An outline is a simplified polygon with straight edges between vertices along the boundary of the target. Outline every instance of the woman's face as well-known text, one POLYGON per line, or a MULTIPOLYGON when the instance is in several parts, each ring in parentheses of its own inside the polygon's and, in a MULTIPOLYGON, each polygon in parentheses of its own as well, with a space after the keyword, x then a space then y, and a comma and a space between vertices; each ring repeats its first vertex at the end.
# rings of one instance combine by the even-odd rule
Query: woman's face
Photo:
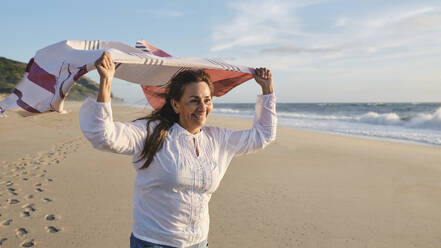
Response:
POLYGON ((179 101, 172 100, 171 102, 174 110, 179 116, 179 124, 189 132, 194 134, 199 132, 201 127, 205 124, 207 118, 213 107, 212 103, 212 99, 210 89, 206 82, 200 81, 202 82, 197 82, 188 84, 184 89, 184 93, 179 101))

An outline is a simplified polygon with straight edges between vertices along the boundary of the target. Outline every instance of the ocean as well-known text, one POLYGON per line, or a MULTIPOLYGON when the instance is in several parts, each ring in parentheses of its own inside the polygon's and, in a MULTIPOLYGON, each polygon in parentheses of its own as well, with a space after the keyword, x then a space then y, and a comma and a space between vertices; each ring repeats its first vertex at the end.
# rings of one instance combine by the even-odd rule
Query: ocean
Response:
MULTIPOLYGON (((279 125, 300 129, 317 131, 329 133, 377 138, 412 143, 417 143, 429 145, 441 146, 441 103, 277 103, 278 120, 279 125)), ((251 119, 254 115, 254 103, 250 104, 246 103, 214 103, 213 114, 251 119)))

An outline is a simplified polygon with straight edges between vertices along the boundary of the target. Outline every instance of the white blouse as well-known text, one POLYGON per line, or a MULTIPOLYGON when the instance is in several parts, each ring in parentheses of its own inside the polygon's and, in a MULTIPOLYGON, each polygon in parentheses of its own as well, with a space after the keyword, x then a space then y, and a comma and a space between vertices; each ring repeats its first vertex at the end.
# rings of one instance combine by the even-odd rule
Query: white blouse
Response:
MULTIPOLYGON (((133 155, 133 163, 137 173, 134 185, 133 208, 133 235, 139 239, 160 244, 177 247, 187 247, 203 241, 208 238, 209 224, 209 218, 208 203, 212 194, 216 190, 232 159, 235 155, 253 152, 264 147, 275 139, 277 122, 275 94, 258 95, 255 110, 253 129, 237 131, 216 127, 202 127, 200 132, 193 135, 176 122, 170 129, 161 149, 157 152, 148 168, 140 169, 146 160, 137 161, 144 145, 146 137, 146 120, 139 120, 127 123, 114 122, 110 102, 98 102, 90 97, 83 103, 80 112, 80 125, 83 133, 96 149, 112 152, 133 155), (195 150, 195 142, 199 152, 198 156, 195 150)), ((149 126, 153 130, 154 122, 149 126)))

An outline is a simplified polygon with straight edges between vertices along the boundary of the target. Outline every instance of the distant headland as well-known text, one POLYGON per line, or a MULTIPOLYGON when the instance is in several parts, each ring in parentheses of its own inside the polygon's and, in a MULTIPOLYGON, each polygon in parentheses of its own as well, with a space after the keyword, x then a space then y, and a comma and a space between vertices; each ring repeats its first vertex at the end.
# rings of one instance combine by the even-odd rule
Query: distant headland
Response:
MULTIPOLYGON (((4 96, 10 94, 16 85, 22 78, 24 75, 26 67, 26 63, 21 62, 2 57, 0 57, 0 95, 4 96)), ((98 94, 99 84, 93 80, 85 76, 83 76, 76 82, 69 92, 67 96, 66 100, 71 101, 80 101, 84 99, 89 96, 94 96, 98 94)), ((116 97, 112 95, 112 101, 123 102, 123 99, 116 97)))

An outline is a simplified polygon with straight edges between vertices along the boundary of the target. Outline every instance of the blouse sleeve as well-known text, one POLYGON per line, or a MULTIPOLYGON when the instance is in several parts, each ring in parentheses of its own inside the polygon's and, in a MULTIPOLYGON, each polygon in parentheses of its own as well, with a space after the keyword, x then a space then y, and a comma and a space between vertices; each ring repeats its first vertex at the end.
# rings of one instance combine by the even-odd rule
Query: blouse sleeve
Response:
POLYGON ((239 155, 254 152, 260 149, 262 149, 271 142, 275 140, 277 123, 276 104, 276 98, 274 94, 269 94, 265 95, 258 95, 255 107, 255 115, 252 129, 239 131, 227 130, 225 134, 225 149, 234 155, 239 155))
POLYGON ((134 154, 137 145, 141 144, 146 134, 145 128, 146 120, 140 120, 133 122, 122 123, 113 121, 111 105, 110 102, 98 102, 91 97, 88 97, 83 104, 80 110, 79 117, 81 129, 84 135, 91 143, 97 149, 105 151, 130 155, 134 154))

